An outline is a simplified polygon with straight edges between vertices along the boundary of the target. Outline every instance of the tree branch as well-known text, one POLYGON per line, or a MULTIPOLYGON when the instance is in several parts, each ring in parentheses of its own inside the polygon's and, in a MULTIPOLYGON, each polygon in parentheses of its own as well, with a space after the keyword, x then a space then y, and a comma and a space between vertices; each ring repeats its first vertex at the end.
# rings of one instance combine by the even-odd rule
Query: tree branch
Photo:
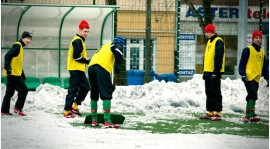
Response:
POLYGON ((194 6, 190 1, 191 0, 184 0, 188 5, 196 16, 199 22, 199 26, 202 28, 204 28, 205 24, 203 18, 202 17, 198 12, 194 6))

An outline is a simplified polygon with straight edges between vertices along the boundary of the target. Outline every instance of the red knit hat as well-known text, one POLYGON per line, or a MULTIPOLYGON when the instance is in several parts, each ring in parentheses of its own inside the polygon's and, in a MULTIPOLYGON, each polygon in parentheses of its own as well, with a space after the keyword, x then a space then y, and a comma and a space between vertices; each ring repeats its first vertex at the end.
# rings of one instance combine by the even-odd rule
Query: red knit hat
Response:
POLYGON ((256 36, 258 36, 262 38, 262 34, 259 30, 255 30, 252 34, 252 42, 256 36))
POLYGON ((209 24, 205 26, 204 31, 206 32, 215 34, 216 32, 215 33, 215 28, 213 24, 209 24))
POLYGON ((82 20, 79 25, 79 29, 88 28, 90 28, 90 26, 86 20, 82 20))

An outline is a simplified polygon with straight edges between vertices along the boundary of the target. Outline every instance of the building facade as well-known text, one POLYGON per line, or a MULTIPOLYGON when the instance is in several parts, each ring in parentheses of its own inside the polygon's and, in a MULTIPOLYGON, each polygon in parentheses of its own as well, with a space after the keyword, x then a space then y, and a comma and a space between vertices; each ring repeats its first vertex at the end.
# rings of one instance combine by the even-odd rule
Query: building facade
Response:
MULTIPOLYGON (((128 70, 132 69, 143 70, 145 69, 145 59, 150 58, 151 60, 151 69, 160 74, 167 73, 175 73, 175 65, 179 65, 179 70, 180 76, 191 76, 197 73, 202 73, 202 63, 205 46, 205 40, 202 28, 199 26, 198 19, 188 5, 183 1, 180 2, 180 22, 177 21, 176 7, 179 1, 167 0, 156 0, 151 2, 151 57, 145 57, 146 50, 145 46, 146 30, 146 0, 135 0, 131 1, 121 0, 117 0, 117 3, 120 7, 115 14, 117 14, 116 25, 117 30, 116 34, 126 36, 127 44, 125 48, 124 55, 126 62, 126 69, 128 70), (175 60, 176 52, 179 52, 179 62, 175 60), (180 24, 180 32, 177 31, 176 27, 179 22, 180 24), (179 40, 179 45, 177 45, 177 40, 179 40)), ((226 46, 226 73, 229 75, 234 75, 237 62, 237 50, 242 50, 237 48, 238 24, 238 20, 241 16, 238 9, 239 1, 221 0, 215 0, 211 5, 211 10, 213 17, 214 15, 213 23, 216 27, 218 35, 224 39, 226 46)), ((248 31, 248 39, 242 39, 247 41, 247 46, 251 41, 251 32, 259 28, 259 23, 261 18, 263 25, 263 41, 262 46, 269 54, 269 30, 269 1, 263 1, 262 8, 262 15, 260 18, 260 5, 259 1, 248 1, 248 13, 246 18, 248 23, 246 30, 248 31)), ((2 0, 2 3, 26 3, 74 5, 106 5, 107 0, 23 0, 2 0)), ((204 16, 202 4, 202 0, 190 0, 200 15, 204 16)))

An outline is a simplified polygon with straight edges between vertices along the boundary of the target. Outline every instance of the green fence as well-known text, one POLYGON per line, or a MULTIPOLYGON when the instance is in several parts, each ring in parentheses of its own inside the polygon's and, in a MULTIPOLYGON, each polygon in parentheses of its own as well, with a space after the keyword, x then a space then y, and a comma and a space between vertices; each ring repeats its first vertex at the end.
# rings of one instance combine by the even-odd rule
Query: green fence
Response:
MULTIPOLYGON (((66 67, 67 49, 70 41, 76 32, 78 22, 82 19, 89 20, 91 25, 90 34, 86 41, 89 58, 93 54, 92 52, 105 42, 112 39, 114 35, 113 31, 115 26, 117 35, 123 35, 126 39, 127 44, 124 48, 124 57, 125 63, 122 64, 122 70, 117 80, 119 85, 127 85, 126 78, 128 78, 126 70, 143 70, 148 72, 146 65, 150 65, 150 69, 159 75, 174 74, 177 78, 177 83, 191 79, 193 75, 202 73, 203 59, 205 48, 205 38, 200 23, 188 4, 184 1, 176 0, 172 1, 162 0, 156 0, 151 2, 150 24, 151 28, 147 27, 147 13, 146 0, 127 1, 123 0, 117 0, 117 6, 111 5, 105 5, 105 0, 96 0, 94 1, 88 1, 88 5, 58 5, 54 4, 50 5, 25 5, 28 7, 22 7, 21 5, 11 6, 15 8, 7 11, 3 7, 11 7, 10 4, 2 4, 2 48, 2 58, 6 51, 23 30, 28 30, 33 32, 33 41, 26 49, 26 53, 30 54, 25 56, 26 63, 25 68, 25 72, 38 77, 49 76, 58 76, 62 78, 69 76, 66 67), (146 31, 151 29, 150 44, 150 48, 148 48, 146 31), (116 8, 117 19, 113 18, 116 8), (41 8, 45 11, 33 11, 41 8), (8 30, 4 28, 12 28, 8 30)), ((237 67, 237 53, 243 49, 237 49, 238 37, 238 23, 239 17, 245 17, 239 14, 239 1, 231 1, 215 0, 211 5, 211 13, 214 18, 213 23, 216 27, 217 34, 224 40, 226 48, 226 56, 225 73, 224 77, 228 77, 235 79, 238 72, 237 67)), ((255 30, 259 29, 262 23, 263 37, 262 48, 265 49, 268 57, 269 49, 269 33, 268 29, 269 15, 269 3, 264 1, 260 12, 260 1, 248 1, 247 28, 242 28, 247 31, 247 39, 241 39, 247 41, 247 45, 251 43, 251 33, 255 30)), ((203 5, 202 0, 190 0, 196 10, 204 20, 203 5)), ((71 4, 76 3, 71 0, 66 0, 65 3, 71 4)), ((41 2, 36 0, 24 0, 34 2, 41 2)), ((3 69, 3 58, 1 68, 3 69)), ((80 4, 80 0, 75 2, 80 4)))

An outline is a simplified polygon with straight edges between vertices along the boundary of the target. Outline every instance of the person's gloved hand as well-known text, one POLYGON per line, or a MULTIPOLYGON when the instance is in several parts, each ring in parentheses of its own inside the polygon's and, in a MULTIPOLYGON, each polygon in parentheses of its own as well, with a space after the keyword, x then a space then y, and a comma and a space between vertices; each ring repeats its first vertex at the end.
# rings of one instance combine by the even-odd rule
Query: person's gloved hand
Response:
POLYGON ((7 76, 10 76, 11 74, 11 69, 7 69, 9 70, 6 70, 7 76))
POLYGON ((204 81, 205 79, 205 75, 203 73, 202 78, 204 81))
POLYGON ((247 77, 245 76, 246 75, 242 76, 242 81, 244 82, 248 81, 247 77))
POLYGON ((212 74, 211 76, 211 80, 218 78, 217 77, 217 75, 216 74, 212 74))
POLYGON ((112 94, 114 92, 116 88, 115 85, 112 85, 111 92, 112 90, 112 94))
POLYGON ((21 76, 24 81, 26 80, 26 77, 23 70, 21 76))
POLYGON ((204 80, 210 80, 211 78, 211 74, 207 73, 205 75, 204 73, 202 77, 203 79, 204 80))
POLYGON ((89 64, 91 59, 86 59, 86 64, 89 64))
POLYGON ((267 81, 267 87, 269 87, 269 79, 265 80, 267 81))
POLYGON ((121 69, 120 65, 116 65, 115 70, 116 74, 119 74, 121 69))

